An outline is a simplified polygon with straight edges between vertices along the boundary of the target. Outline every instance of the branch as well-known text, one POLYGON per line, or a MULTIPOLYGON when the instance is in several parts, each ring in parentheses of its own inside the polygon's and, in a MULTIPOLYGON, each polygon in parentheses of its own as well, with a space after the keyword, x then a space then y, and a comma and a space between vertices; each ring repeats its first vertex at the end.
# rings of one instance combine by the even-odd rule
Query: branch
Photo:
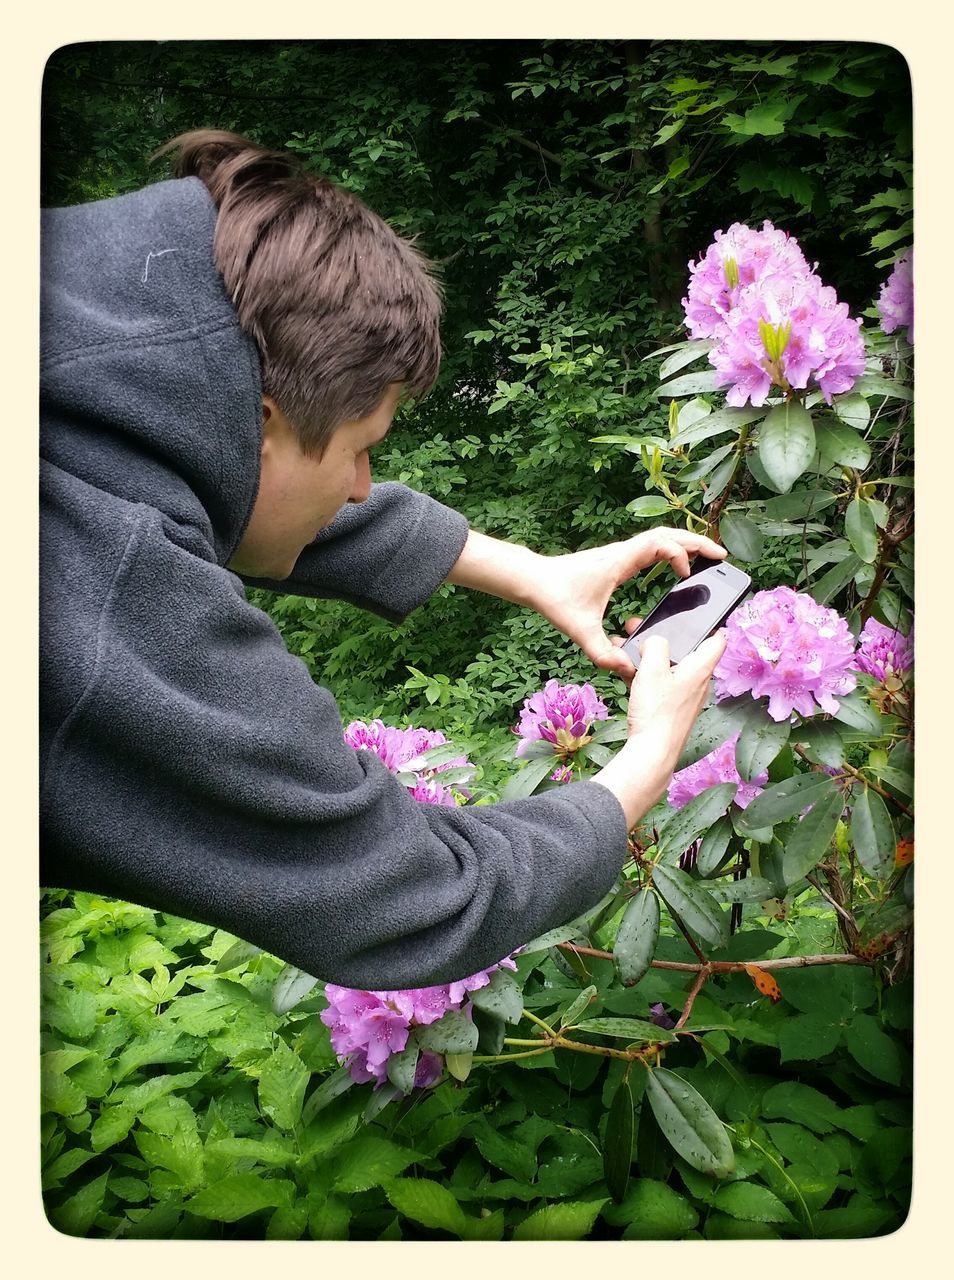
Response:
MULTIPOLYGON (((759 968, 767 971, 781 969, 843 964, 872 966, 875 962, 849 954, 838 953, 803 956, 795 956, 746 962, 726 961, 708 961, 703 964, 656 960, 651 961, 652 967, 664 970, 691 973, 698 973, 707 968, 713 973, 745 972, 747 964, 757 963, 759 968)), ((614 960, 611 952, 576 946, 574 950, 595 958, 614 960)), ((560 943, 559 947, 566 947, 572 944, 560 943)))

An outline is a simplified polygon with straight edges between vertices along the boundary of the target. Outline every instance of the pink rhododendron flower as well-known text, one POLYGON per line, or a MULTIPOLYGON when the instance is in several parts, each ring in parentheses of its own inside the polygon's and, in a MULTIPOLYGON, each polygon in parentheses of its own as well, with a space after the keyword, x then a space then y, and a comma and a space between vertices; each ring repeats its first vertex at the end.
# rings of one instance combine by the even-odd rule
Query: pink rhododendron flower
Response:
POLYGON ((913 626, 908 636, 885 625, 870 617, 866 622, 859 638, 859 647, 854 660, 855 668, 874 677, 882 683, 911 669, 914 658, 913 626))
POLYGON ((678 810, 697 795, 713 786, 731 782, 738 784, 733 802, 740 808, 745 808, 761 791, 768 778, 767 772, 760 773, 750 782, 743 781, 738 772, 735 759, 735 747, 740 734, 736 733, 733 737, 695 763, 675 773, 669 785, 667 796, 669 804, 678 810))
POLYGON ((555 679, 550 679, 543 689, 524 701, 519 723, 515 730, 522 740, 518 745, 516 755, 520 757, 532 741, 543 739, 552 743, 557 754, 570 754, 588 742, 592 722, 609 719, 609 711, 590 684, 576 685, 562 685, 555 679))
MULTIPOLYGON (((348 1062, 352 1078, 357 1084, 374 1080, 378 1088, 387 1081, 387 1059, 406 1048, 412 1028, 437 1022, 449 1009, 471 1009, 465 1002, 468 994, 487 985, 493 972, 500 968, 517 969, 513 958, 507 958, 467 978, 444 985, 412 989, 365 991, 327 983, 324 992, 330 1006, 318 1016, 330 1030, 332 1046, 340 1062, 348 1062)), ((443 1055, 427 1052, 419 1056, 414 1083, 416 1088, 425 1088, 439 1080, 443 1070, 443 1055)))
POLYGON ((727 387, 727 404, 762 406, 774 385, 787 392, 817 386, 830 404, 832 395, 849 390, 864 369, 864 348, 859 319, 850 319, 847 305, 811 270, 795 240, 766 221, 761 232, 736 223, 724 234, 720 232, 699 263, 690 263, 691 278, 688 297, 683 300, 687 325, 693 337, 710 337, 718 343, 708 357, 719 374, 719 384, 727 387))
MULTIPOLYGON (((431 748, 446 744, 447 738, 439 731, 431 731, 421 728, 400 729, 387 726, 380 720, 372 720, 369 724, 355 719, 344 729, 344 740, 355 749, 372 751, 394 773, 406 772, 406 765, 431 748)), ((408 788, 415 799, 423 803, 455 807, 457 802, 454 792, 440 783, 436 778, 442 771, 469 764, 463 755, 449 761, 413 771, 414 781, 408 788)))
POLYGON ((794 710, 803 716, 811 716, 819 709, 834 714, 839 708, 835 699, 854 690, 858 681, 853 670, 854 642, 846 621, 834 610, 818 604, 810 595, 780 587, 758 593, 735 610, 726 623, 726 648, 715 670, 716 696, 720 699, 750 692, 754 699, 769 695, 768 713, 776 722, 788 719, 794 710))
POLYGON ((561 765, 550 774, 550 780, 557 783, 562 784, 568 783, 572 780, 573 770, 571 765, 561 765))
POLYGON ((898 258, 890 275, 882 286, 877 306, 881 319, 881 328, 885 334, 890 334, 902 327, 907 328, 907 341, 913 341, 914 306, 913 277, 913 248, 898 258))

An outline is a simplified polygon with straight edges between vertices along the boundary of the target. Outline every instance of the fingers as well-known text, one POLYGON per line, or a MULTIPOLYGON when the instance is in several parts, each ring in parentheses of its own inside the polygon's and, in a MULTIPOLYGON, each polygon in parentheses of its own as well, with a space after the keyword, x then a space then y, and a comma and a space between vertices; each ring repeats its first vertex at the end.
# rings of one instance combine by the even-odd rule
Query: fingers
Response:
POLYGON ((657 680, 670 673, 669 645, 665 637, 658 635, 653 635, 648 637, 640 645, 640 664, 638 677, 642 683, 653 680, 657 680))

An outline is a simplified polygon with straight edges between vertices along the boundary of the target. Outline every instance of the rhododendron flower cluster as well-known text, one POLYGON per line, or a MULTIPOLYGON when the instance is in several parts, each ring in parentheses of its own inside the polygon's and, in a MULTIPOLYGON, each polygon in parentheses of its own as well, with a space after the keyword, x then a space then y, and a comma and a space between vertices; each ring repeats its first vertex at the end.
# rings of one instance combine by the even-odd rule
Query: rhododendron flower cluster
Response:
POLYGON ((834 714, 839 708, 835 699, 852 691, 858 682, 854 670, 854 640, 846 622, 835 610, 820 605, 810 596, 782 586, 758 593, 735 610, 726 623, 726 648, 715 670, 717 699, 749 693, 755 698, 769 696, 768 713, 776 722, 788 719, 794 710, 803 716, 811 716, 819 709, 834 714))
MULTIPOLYGON (((446 744, 448 740, 441 732, 412 727, 405 729, 390 727, 378 719, 367 723, 355 719, 344 729, 344 739, 352 748, 372 751, 394 773, 405 772, 405 766, 430 748, 446 744)), ((446 762, 414 771, 414 783, 408 789, 419 802, 454 807, 457 802, 452 791, 440 783, 437 777, 442 771, 468 764, 466 757, 461 756, 446 762)))
POLYGON ((552 743, 556 753, 565 756, 574 752, 590 740, 590 730, 595 721, 609 719, 609 711, 590 684, 576 685, 562 685, 555 679, 550 679, 543 689, 524 701, 519 723, 514 731, 522 738, 515 753, 518 757, 524 753, 532 741, 541 739, 552 743))
MULTIPOLYGON (((325 984, 325 994, 330 1006, 318 1016, 330 1030, 332 1047, 340 1061, 348 1063, 352 1078, 357 1084, 374 1080, 378 1088, 387 1081, 387 1064, 390 1056, 404 1051, 414 1026, 426 1026, 437 1021, 450 1009, 469 1011, 468 994, 487 985, 493 972, 500 968, 517 969, 510 957, 458 982, 424 988, 370 991, 325 984)), ((443 1069, 443 1055, 423 1051, 417 1061, 414 1085, 418 1088, 428 1087, 440 1079, 443 1069)))
POLYGON ((914 307, 913 278, 913 248, 898 258, 890 275, 882 286, 877 305, 883 332, 889 334, 902 327, 907 328, 907 339, 910 343, 913 339, 914 307))
POLYGON ((738 773, 735 757, 735 747, 740 734, 736 732, 734 736, 699 760, 674 774, 669 785, 667 796, 669 804, 677 809, 681 808, 697 795, 712 786, 732 782, 738 784, 734 801, 739 808, 745 808, 761 791, 768 778, 767 772, 760 773, 750 782, 745 782, 738 773))
POLYGON ((855 659, 855 667, 883 683, 901 675, 912 667, 914 657, 913 626, 908 636, 885 625, 870 617, 866 622, 859 637, 859 646, 855 659))
POLYGON ((762 406, 773 385, 786 391, 806 389, 811 381, 831 404, 831 395, 849 390, 864 369, 864 348, 859 319, 849 318, 848 308, 810 267, 796 241, 766 220, 760 232, 736 222, 726 233, 719 232, 701 260, 689 264, 691 276, 687 297, 682 301, 692 338, 712 338, 717 344, 708 357, 719 374, 719 385, 728 386, 727 404, 762 406))

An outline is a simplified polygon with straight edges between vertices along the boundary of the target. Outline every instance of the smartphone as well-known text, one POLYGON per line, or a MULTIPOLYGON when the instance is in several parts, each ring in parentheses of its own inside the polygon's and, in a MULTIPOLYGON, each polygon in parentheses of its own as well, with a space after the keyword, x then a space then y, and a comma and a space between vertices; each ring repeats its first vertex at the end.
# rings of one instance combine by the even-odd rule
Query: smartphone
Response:
POLYGON ((692 564, 689 577, 678 582, 651 611, 624 645, 623 649, 637 668, 640 664, 639 644, 649 635, 661 635, 668 639, 671 663, 678 663, 721 626, 749 591, 751 580, 749 575, 726 561, 716 561, 697 556, 692 564))

